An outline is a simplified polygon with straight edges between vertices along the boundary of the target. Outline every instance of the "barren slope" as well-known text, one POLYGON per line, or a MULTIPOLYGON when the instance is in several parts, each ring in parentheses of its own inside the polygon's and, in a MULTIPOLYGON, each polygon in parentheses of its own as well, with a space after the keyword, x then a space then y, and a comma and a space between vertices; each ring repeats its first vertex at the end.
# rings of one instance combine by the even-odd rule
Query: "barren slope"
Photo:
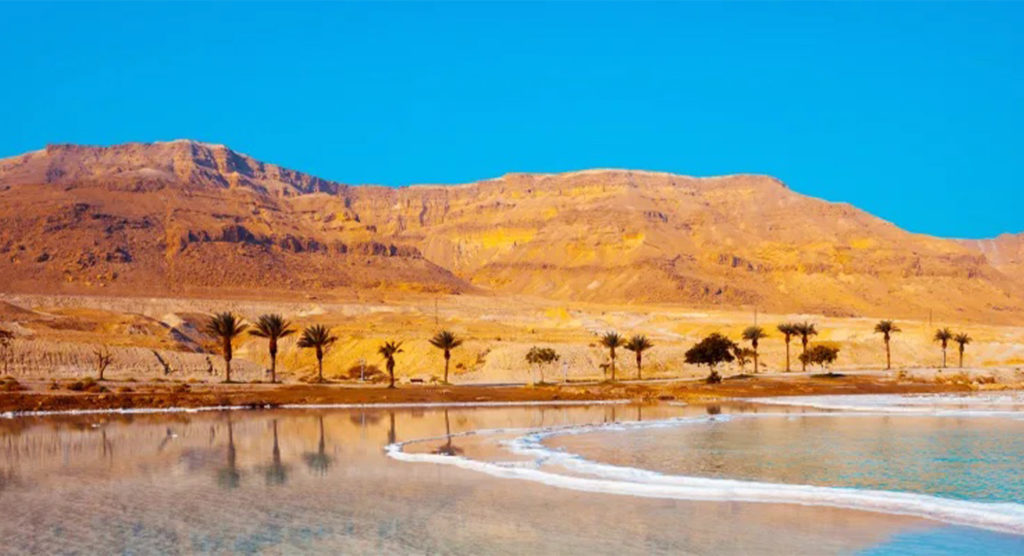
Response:
POLYGON ((60 146, 0 161, 0 277, 7 291, 47 292, 51 291, 200 294, 229 291, 253 296, 300 292, 402 291, 485 292, 532 295, 566 300, 760 308, 764 310, 902 317, 944 317, 1018 323, 1024 313, 1023 290, 1014 260, 1004 265, 979 244, 911 234, 846 204, 834 204, 795 193, 773 178, 749 175, 697 178, 650 172, 595 170, 553 175, 514 174, 466 185, 395 188, 342 185, 262 163, 221 146, 180 141, 104 148, 60 146))

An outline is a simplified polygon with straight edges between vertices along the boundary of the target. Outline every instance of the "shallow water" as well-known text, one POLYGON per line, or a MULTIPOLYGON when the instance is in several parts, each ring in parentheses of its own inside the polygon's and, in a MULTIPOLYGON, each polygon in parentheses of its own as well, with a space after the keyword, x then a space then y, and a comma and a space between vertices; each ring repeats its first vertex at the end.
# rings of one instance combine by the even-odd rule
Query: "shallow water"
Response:
POLYGON ((549 455, 538 456, 523 439, 544 430, 539 446, 579 452, 581 461, 641 468, 665 476, 691 475, 799 484, 898 489, 964 500, 1020 502, 1020 475, 1011 476, 1003 489, 994 484, 1020 453, 1020 421, 966 417, 957 425, 934 425, 927 416, 891 418, 879 416, 819 417, 821 410, 741 404, 721 406, 713 416, 706 407, 631 406, 272 410, 168 414, 23 417, 0 420, 0 532, 4 553, 130 552, 137 553, 223 552, 474 553, 852 553, 961 552, 964 545, 986 553, 1023 553, 1022 536, 919 517, 820 505, 660 497, 661 486, 636 479, 613 481, 600 473, 575 471, 549 455), (981 462, 929 473, 906 462, 980 452, 981 462), (791 413, 792 417, 754 417, 752 413, 791 413), (870 464, 862 473, 849 461, 851 457, 870 464), (607 487, 612 482, 627 489, 625 495, 607 487), (649 488, 649 493, 630 494, 630 488, 649 488), (800 433, 818 441, 799 443, 800 433))

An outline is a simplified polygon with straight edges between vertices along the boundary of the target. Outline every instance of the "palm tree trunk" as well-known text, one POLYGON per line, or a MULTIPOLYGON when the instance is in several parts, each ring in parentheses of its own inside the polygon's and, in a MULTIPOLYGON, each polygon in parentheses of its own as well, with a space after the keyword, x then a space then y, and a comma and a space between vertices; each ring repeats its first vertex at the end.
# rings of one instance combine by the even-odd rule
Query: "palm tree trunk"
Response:
POLYGON ((806 338, 802 338, 802 351, 803 357, 801 358, 802 368, 802 372, 806 372, 806 360, 807 344, 808 342, 806 338))
POLYGON ((271 382, 276 384, 276 361, 277 351, 276 342, 272 342, 270 347, 271 365, 271 382))
POLYGON ((788 335, 785 342, 786 346, 786 372, 791 372, 790 361, 790 341, 788 335))
POLYGON ((446 349, 444 353, 445 362, 444 377, 444 383, 448 384, 449 370, 450 352, 446 349))
POLYGON ((759 364, 758 351, 756 347, 754 349, 754 355, 755 373, 756 375, 759 371, 759 364))
POLYGON ((888 341, 885 342, 886 350, 886 357, 887 365, 886 369, 891 371, 891 362, 890 345, 888 341))
POLYGON ((227 337, 223 337, 223 344, 224 356, 226 363, 226 382, 231 382, 231 372, 232 346, 231 339, 227 337))
POLYGON ((322 371, 322 360, 323 354, 321 348, 318 346, 316 349, 316 354, 318 362, 318 382, 324 382, 322 371))
POLYGON ((962 345, 959 349, 959 367, 963 369, 963 358, 964 350, 962 345))
POLYGON ((642 381, 642 355, 640 351, 637 351, 636 357, 637 369, 637 379, 642 381))
POLYGON ((394 360, 389 358, 387 362, 387 367, 390 379, 389 388, 395 388, 394 371, 394 360))
POLYGON ((946 348, 947 347, 943 346, 942 351, 943 356, 942 367, 946 369, 947 363, 946 352, 946 348))
POLYGON ((611 381, 614 382, 616 378, 615 375, 615 351, 612 347, 610 352, 611 364, 611 381))

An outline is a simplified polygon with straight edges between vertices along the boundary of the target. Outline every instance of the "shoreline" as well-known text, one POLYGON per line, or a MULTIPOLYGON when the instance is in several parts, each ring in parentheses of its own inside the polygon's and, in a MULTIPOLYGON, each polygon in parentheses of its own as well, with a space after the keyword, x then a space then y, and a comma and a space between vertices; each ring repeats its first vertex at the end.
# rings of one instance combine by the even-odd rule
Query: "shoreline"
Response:
POLYGON ((382 387, 345 384, 294 384, 236 383, 230 384, 101 382, 107 392, 80 392, 48 389, 45 382, 26 383, 23 390, 0 393, 0 414, 7 416, 96 412, 163 412, 169 410, 194 410, 285 408, 339 408, 477 406, 516 404, 544 404, 694 402, 724 401, 728 399, 831 394, 895 394, 969 392, 977 389, 961 384, 908 382, 877 376, 849 375, 835 378, 801 376, 787 377, 753 377, 727 380, 720 384, 709 384, 699 381, 527 385, 408 385, 393 389, 382 387))

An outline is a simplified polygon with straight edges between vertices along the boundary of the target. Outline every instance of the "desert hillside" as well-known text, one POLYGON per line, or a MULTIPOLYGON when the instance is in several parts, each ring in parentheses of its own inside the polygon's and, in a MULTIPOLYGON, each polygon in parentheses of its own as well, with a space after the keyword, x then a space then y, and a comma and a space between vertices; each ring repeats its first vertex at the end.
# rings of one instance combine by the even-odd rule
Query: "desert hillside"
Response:
POLYGON ((750 309, 855 317, 936 318, 1014 324, 1024 317, 1021 236, 1005 236, 991 241, 958 241, 909 233, 849 205, 832 203, 795 193, 773 177, 750 175, 698 178, 641 171, 593 170, 561 174, 514 174, 464 185, 393 188, 339 184, 261 162, 218 145, 178 141, 101 147, 58 145, 0 161, 0 290, 15 293, 246 297, 251 298, 342 297, 420 293, 530 296, 562 301, 750 309))

